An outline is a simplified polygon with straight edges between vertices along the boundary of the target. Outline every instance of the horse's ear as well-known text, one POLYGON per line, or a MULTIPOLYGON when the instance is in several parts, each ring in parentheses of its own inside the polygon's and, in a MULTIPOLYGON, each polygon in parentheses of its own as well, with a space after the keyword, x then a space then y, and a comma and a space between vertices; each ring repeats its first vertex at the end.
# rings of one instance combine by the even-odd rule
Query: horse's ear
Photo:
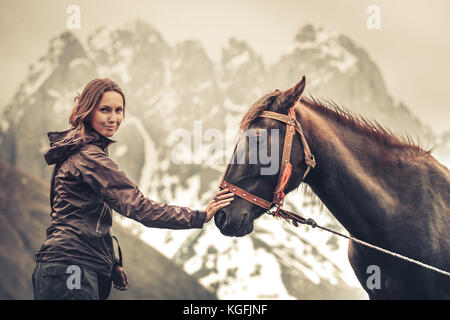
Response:
POLYGON ((306 79, 304 75, 301 80, 296 85, 291 88, 288 89, 281 94, 279 98, 280 104, 283 109, 288 109, 293 106, 296 101, 300 98, 304 90, 306 83, 306 79))

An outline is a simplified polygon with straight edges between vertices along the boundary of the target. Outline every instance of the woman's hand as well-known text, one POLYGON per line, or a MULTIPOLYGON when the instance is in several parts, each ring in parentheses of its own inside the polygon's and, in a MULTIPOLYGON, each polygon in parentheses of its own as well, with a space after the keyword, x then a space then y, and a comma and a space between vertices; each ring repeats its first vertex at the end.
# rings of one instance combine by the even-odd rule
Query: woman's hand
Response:
POLYGON ((124 291, 128 289, 128 279, 127 274, 123 268, 122 266, 116 265, 112 275, 112 280, 115 288, 119 290, 124 291))
POLYGON ((208 205, 206 211, 206 218, 205 223, 209 221, 214 216, 217 211, 229 205, 232 200, 233 202, 234 198, 233 199, 234 194, 232 193, 226 193, 228 192, 227 188, 216 193, 211 200, 208 205))

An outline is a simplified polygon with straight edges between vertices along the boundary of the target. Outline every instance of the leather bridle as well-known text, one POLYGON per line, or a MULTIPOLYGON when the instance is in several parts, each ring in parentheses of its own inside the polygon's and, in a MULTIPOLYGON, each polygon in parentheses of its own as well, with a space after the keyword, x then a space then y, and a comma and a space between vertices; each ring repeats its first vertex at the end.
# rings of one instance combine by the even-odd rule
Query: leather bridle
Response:
POLYGON ((279 216, 292 219, 295 225, 295 221, 305 224, 305 219, 293 213, 282 209, 285 194, 284 192, 290 178, 292 170, 292 165, 290 161, 293 137, 297 131, 300 136, 302 142, 307 168, 302 179, 302 182, 312 167, 313 169, 316 165, 314 157, 311 152, 302 130, 300 122, 296 120, 295 109, 297 105, 301 106, 298 100, 289 110, 288 115, 270 111, 263 111, 258 117, 268 118, 286 123, 286 131, 282 156, 277 185, 274 191, 274 196, 272 202, 268 201, 250 193, 243 189, 224 180, 230 166, 228 165, 223 176, 220 186, 221 189, 226 189, 243 199, 265 209, 271 214, 275 216, 279 216), (276 207, 274 212, 269 212, 272 207, 276 207))

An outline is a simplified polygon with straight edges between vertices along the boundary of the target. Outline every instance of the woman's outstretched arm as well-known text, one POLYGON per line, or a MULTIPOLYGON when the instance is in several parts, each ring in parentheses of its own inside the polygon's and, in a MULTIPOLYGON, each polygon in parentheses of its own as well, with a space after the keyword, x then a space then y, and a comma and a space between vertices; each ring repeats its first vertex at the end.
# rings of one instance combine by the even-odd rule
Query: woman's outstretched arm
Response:
POLYGON ((102 149, 94 145, 88 144, 83 147, 80 151, 81 158, 79 168, 83 181, 87 183, 93 190, 93 191, 102 195, 105 202, 113 209, 122 215, 139 222, 148 227, 153 227, 175 229, 202 228, 204 223, 210 220, 219 209, 227 206, 232 199, 233 193, 228 193, 224 190, 215 195, 209 204, 205 211, 193 210, 187 207, 164 204, 150 199, 144 196, 135 183, 128 178, 123 171, 120 171, 117 166, 102 149), (217 196, 220 201, 213 201, 217 196))

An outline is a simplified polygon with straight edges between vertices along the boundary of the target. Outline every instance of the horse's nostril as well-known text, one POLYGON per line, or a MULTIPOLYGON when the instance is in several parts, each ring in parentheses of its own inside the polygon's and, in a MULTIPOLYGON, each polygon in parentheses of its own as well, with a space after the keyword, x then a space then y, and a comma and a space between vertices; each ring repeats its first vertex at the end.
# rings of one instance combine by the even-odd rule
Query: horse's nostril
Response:
POLYGON ((225 210, 219 210, 215 215, 214 217, 216 226, 220 229, 222 228, 225 223, 226 219, 226 215, 224 211, 225 210))

